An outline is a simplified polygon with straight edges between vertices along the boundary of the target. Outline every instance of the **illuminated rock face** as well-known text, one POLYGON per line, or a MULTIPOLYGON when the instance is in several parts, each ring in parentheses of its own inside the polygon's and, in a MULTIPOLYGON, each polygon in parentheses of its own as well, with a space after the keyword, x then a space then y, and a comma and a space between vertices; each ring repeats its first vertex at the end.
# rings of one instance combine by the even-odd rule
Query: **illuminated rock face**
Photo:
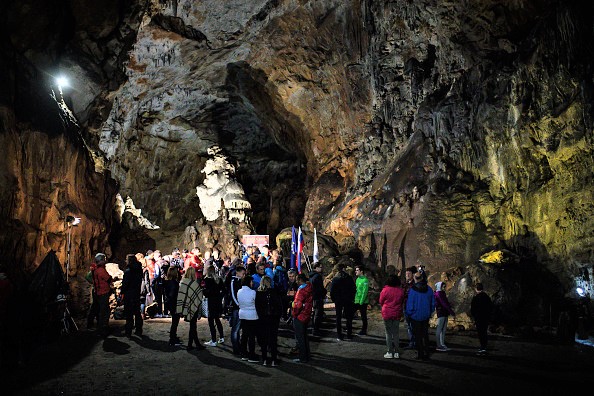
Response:
POLYGON ((593 150, 592 113, 592 6, 552 2, 483 0, 471 2, 394 1, 390 2, 353 1, 155 1, 118 8, 113 0, 101 2, 82 1, 68 11, 76 22, 72 36, 44 35, 47 51, 31 38, 43 31, 20 31, 11 38, 33 69, 50 63, 59 36, 63 55, 57 60, 64 72, 73 71, 76 85, 90 87, 83 93, 67 92, 87 143, 119 183, 122 196, 129 196, 147 219, 171 234, 181 235, 188 224, 200 223, 199 244, 207 247, 215 236, 234 252, 232 237, 251 228, 241 222, 247 209, 256 232, 275 234, 295 223, 334 238, 341 253, 348 253, 376 266, 425 264, 434 274, 475 263, 482 254, 493 249, 507 249, 520 257, 519 266, 533 262, 550 272, 568 289, 594 262, 593 150), (212 168, 210 149, 216 146, 224 153, 226 165, 212 168), (228 212, 226 219, 220 218, 221 198, 228 212), (241 206, 240 212, 232 213, 233 205, 241 206))

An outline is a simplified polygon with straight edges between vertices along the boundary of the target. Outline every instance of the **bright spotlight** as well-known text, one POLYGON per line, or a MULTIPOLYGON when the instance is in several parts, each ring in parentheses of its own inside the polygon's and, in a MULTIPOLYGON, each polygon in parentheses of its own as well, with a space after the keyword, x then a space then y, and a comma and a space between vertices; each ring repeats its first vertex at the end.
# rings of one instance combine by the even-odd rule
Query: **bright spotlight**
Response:
POLYGON ((59 88, 67 87, 69 86, 69 82, 67 78, 63 76, 58 76, 55 81, 59 88))
POLYGON ((577 287, 576 289, 576 293, 577 292, 579 296, 584 297, 585 297, 586 293, 585 292, 581 287, 577 287))

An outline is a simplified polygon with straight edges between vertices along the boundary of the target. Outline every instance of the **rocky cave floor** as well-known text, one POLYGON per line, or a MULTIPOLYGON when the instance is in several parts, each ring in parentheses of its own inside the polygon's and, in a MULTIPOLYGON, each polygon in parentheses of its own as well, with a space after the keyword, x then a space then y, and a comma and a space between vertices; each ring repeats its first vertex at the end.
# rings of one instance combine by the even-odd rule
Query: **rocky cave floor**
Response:
MULTIPOLYGON (((497 394, 503 392, 541 394, 568 394, 572 391, 589 392, 594 372, 594 348, 583 345, 559 345, 550 341, 525 340, 491 335, 489 355, 476 357, 477 335, 470 331, 463 334, 447 334, 446 343, 452 350, 445 353, 434 352, 429 361, 416 361, 416 351, 402 350, 400 360, 382 358, 386 350, 381 315, 376 311, 370 312, 369 335, 355 337, 353 341, 336 342, 333 328, 334 310, 326 305, 325 337, 311 339, 312 361, 308 364, 294 364, 288 352, 295 342, 283 324, 279 335, 280 367, 273 368, 242 361, 231 354, 228 322, 224 322, 225 344, 202 351, 188 351, 183 347, 169 347, 168 342, 169 319, 152 319, 145 322, 143 337, 126 338, 123 333, 124 320, 111 320, 112 335, 104 340, 91 331, 83 330, 74 335, 64 336, 55 343, 38 348, 28 367, 18 369, 4 381, 3 391, 8 389, 10 394, 37 395, 98 394, 189 394, 302 394, 306 393, 330 395, 357 394, 497 394)), ((198 323, 199 338, 208 341, 209 333, 206 318, 198 323)), ((188 324, 181 320, 178 334, 183 341, 187 341, 188 324)), ((406 339, 406 330, 401 326, 401 347, 406 339)), ((354 322, 355 332, 361 327, 360 319, 354 322)), ((430 342, 435 340, 431 329, 430 342)))

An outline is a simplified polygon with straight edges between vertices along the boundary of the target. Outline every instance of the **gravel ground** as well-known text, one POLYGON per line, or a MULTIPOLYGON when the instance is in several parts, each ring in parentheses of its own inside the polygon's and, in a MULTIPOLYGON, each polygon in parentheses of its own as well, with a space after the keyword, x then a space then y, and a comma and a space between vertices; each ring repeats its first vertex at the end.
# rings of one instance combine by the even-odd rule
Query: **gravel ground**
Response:
MULTIPOLYGON (((370 312, 370 327, 367 336, 357 336, 351 341, 336 342, 333 323, 334 313, 332 305, 326 305, 325 337, 311 339, 312 360, 307 364, 294 364, 288 350, 294 345, 291 332, 282 324, 279 341, 282 363, 275 368, 242 361, 231 354, 228 324, 224 322, 226 338, 224 344, 201 351, 188 351, 183 347, 168 346, 169 319, 153 319, 145 322, 144 336, 128 339, 123 334, 123 321, 110 321, 112 335, 105 340, 86 330, 61 338, 58 342, 38 348, 29 366, 17 368, 4 380, 2 389, 11 394, 33 395, 124 394, 167 395, 237 394, 291 395, 308 393, 330 395, 359 394, 371 395, 396 394, 497 394, 504 392, 539 394, 567 394, 572 391, 591 392, 594 370, 594 348, 582 345, 557 345, 553 343, 491 336, 489 355, 475 356, 478 342, 474 333, 448 334, 446 342, 452 351, 433 353, 429 361, 416 361, 416 352, 409 350, 401 351, 401 359, 384 359, 385 347, 383 324, 377 311, 370 312)), ((199 337, 205 342, 209 337, 207 321, 202 318, 198 326, 199 337)), ((187 342, 188 325, 181 320, 177 334, 187 342)), ((401 341, 406 339, 406 331, 401 324, 401 341)), ((358 319, 354 325, 356 332, 360 326, 358 319)), ((435 340, 431 329, 431 342, 435 340)))

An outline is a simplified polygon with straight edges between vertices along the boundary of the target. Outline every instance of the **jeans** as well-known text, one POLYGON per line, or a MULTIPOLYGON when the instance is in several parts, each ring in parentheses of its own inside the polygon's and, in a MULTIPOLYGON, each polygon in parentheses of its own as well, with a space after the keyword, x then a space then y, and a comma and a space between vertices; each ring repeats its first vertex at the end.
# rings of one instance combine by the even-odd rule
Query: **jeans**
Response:
POLYGON ((230 318, 231 336, 231 341, 234 355, 238 355, 241 353, 240 338, 241 322, 239 318, 239 308, 232 310, 230 318))
POLYGON ((190 321, 189 332, 188 347, 192 347, 193 343, 198 347, 200 347, 200 341, 198 337, 197 330, 197 322, 199 313, 198 311, 194 313, 194 314, 190 321))
POLYGON ((260 343, 263 361, 269 364, 273 361, 277 362, 278 348, 277 340, 278 336, 278 330, 280 321, 280 317, 265 317, 260 319, 259 318, 260 334, 260 343), (268 357, 268 351, 270 351, 270 357, 268 357))
POLYGON ((412 319, 408 318, 405 318, 407 327, 407 333, 409 340, 409 347, 412 348, 416 348, 416 344, 415 335, 413 330, 412 319))
POLYGON ((221 321, 219 317, 214 317, 210 316, 208 317, 208 321, 211 337, 211 341, 216 343, 217 339, 216 340, 215 321, 216 323, 216 327, 218 331, 220 336, 219 338, 223 338, 223 329, 221 321))
POLYGON ((384 320, 386 341, 387 348, 389 353, 398 353, 399 349, 399 332, 400 320, 384 320))
POLYGON ((323 318, 324 310, 324 299, 322 298, 323 299, 313 300, 313 333, 317 335, 320 331, 321 326, 323 318))
POLYGON ((428 345, 429 345, 428 334, 429 324, 429 320, 417 321, 411 319, 413 330, 414 335, 416 340, 416 346, 418 353, 418 358, 425 358, 429 356, 428 345))
POLYGON ((361 333, 366 333, 367 331, 368 324, 367 313, 368 304, 354 304, 354 312, 359 311, 361 315, 362 324, 361 333))
POLYGON ((296 342, 299 349, 299 358, 302 362, 306 362, 310 359, 310 355, 309 342, 307 334, 307 324, 298 320, 297 318, 294 318, 293 321, 296 342))
POLYGON ((106 337, 108 335, 109 329, 108 325, 109 323, 110 310, 109 301, 110 294, 107 293, 103 295, 97 296, 99 309, 98 325, 97 328, 100 332, 102 336, 106 337))
POLYGON ((91 305, 88 312, 87 319, 87 328, 89 328, 93 327, 96 318, 98 323, 99 321, 99 307, 98 298, 94 291, 94 289, 92 293, 92 298, 91 305))
POLYGON ((444 316, 442 317, 438 317, 437 321, 436 336, 436 347, 441 349, 446 348, 445 343, 445 337, 447 326, 448 320, 448 316, 444 316))
POLYGON ((142 335, 143 321, 140 308, 140 304, 137 302, 133 303, 127 303, 131 306, 124 306, 124 312, 126 321, 125 326, 125 334, 129 337, 132 333, 133 326, 137 334, 142 335))
POLYGON ((488 329, 488 321, 476 321, 475 319, 475 323, 477 330, 481 349, 487 349, 488 337, 487 333, 488 329))
POLYGON ((255 352, 256 335, 258 329, 257 325, 258 325, 257 320, 248 320, 242 319, 241 322, 242 333, 241 336, 241 349, 242 357, 247 357, 251 360, 257 360, 255 352))
POLYGON ((341 339, 343 338, 342 329, 342 319, 343 311, 346 321, 346 325, 347 337, 350 338, 352 337, 352 333, 353 309, 353 303, 335 303, 336 311, 336 320, 337 338, 341 339))

